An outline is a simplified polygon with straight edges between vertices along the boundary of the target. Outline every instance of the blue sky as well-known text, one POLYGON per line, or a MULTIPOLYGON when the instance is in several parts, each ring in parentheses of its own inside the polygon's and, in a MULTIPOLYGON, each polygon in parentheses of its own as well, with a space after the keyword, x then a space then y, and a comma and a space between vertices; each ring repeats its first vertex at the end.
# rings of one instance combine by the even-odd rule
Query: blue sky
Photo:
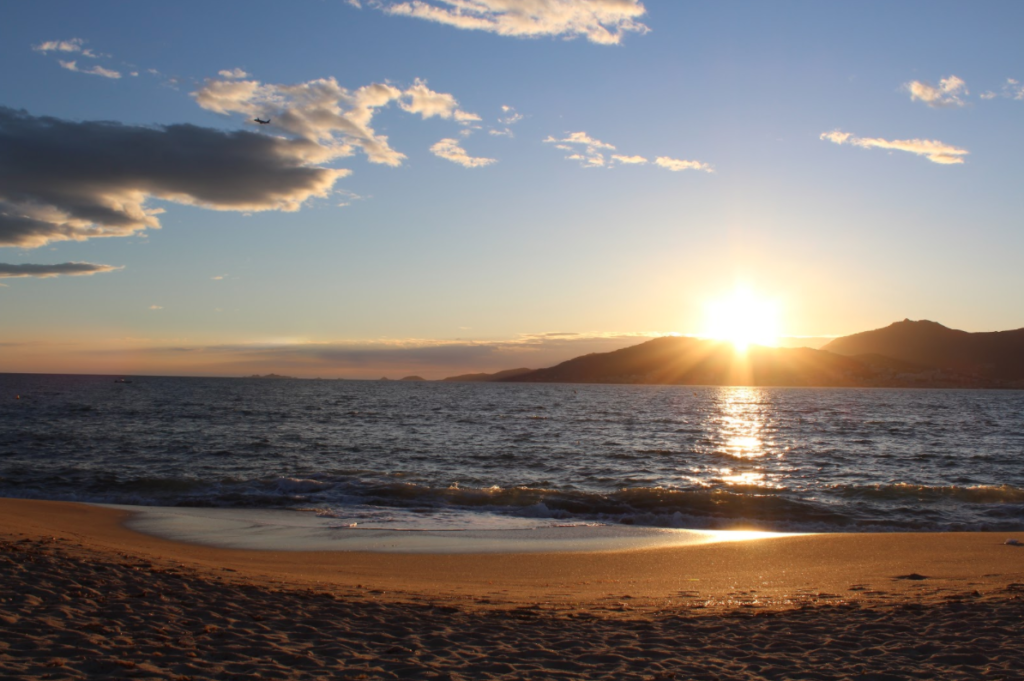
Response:
POLYGON ((420 2, 323 0, 305 3, 15 3, 0 26, 0 364, 0 370, 234 375, 259 372, 358 377, 415 373, 434 378, 466 371, 545 366, 584 352, 623 347, 655 333, 700 333, 708 305, 742 283, 779 306, 784 334, 803 337, 835 336, 875 328, 909 316, 977 332, 1022 327, 1022 209, 1024 6, 1018 2, 720 2, 605 0, 433 0, 420 2))

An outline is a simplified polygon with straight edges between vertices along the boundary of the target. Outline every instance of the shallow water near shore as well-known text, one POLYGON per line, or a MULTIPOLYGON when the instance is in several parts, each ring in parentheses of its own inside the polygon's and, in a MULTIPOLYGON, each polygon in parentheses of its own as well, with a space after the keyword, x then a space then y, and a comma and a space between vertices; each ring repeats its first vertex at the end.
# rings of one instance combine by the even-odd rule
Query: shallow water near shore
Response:
POLYGON ((0 375, 0 496, 152 506, 287 510, 347 529, 510 532, 606 526, 619 528, 750 529, 789 532, 995 530, 1024 530, 1024 391, 753 388, 658 386, 479 384, 131 377, 129 383, 115 383, 112 377, 17 375, 0 375))
POLYGON ((613 525, 562 525, 554 523, 541 526, 510 522, 490 529, 361 529, 309 513, 264 509, 228 509, 103 505, 133 513, 125 525, 130 529, 166 539, 220 548, 285 551, 366 551, 390 553, 523 553, 612 551, 689 546, 703 544, 776 538, 793 534, 749 531, 682 530, 613 525))

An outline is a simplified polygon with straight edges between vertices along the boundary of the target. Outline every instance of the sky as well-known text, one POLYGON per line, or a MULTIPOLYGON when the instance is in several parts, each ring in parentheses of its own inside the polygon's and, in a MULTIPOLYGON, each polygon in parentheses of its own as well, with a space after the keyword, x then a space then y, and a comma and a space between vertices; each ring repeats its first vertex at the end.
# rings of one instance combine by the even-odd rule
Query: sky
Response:
POLYGON ((40 1, 6 6, 0 39, 0 372, 239 376, 266 372, 323 378, 442 377, 461 373, 547 366, 581 354, 617 349, 663 334, 703 334, 710 309, 739 286, 777 309, 783 344, 817 346, 832 337, 883 327, 904 318, 928 319, 971 332, 1024 327, 1024 191, 1024 40, 1024 3, 615 0, 345 0, 141 3, 40 1))

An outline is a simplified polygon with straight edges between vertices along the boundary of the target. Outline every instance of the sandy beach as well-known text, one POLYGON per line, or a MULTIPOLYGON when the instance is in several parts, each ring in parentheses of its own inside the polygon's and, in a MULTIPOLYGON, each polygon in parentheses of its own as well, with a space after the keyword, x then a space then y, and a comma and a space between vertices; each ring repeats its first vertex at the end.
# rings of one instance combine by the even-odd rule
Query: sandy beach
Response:
POLYGON ((490 678, 1024 678, 1024 547, 1005 544, 1007 539, 1024 540, 1021 533, 871 534, 810 535, 681 547, 590 553, 481 554, 452 555, 230 550, 163 540, 124 528, 126 511, 68 503, 0 499, 0 677, 21 679, 134 678, 186 679, 217 678, 485 679, 490 678))

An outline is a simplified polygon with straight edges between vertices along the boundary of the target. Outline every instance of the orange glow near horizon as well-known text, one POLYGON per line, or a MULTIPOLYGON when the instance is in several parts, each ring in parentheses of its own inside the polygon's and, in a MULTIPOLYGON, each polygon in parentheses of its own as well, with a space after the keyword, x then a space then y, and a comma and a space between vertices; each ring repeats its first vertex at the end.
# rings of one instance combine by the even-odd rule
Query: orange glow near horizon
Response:
POLYGON ((748 289, 738 286, 730 297, 710 303, 707 308, 707 321, 705 337, 731 342, 738 352, 744 352, 752 345, 776 346, 780 335, 779 311, 776 303, 758 297, 748 289))

